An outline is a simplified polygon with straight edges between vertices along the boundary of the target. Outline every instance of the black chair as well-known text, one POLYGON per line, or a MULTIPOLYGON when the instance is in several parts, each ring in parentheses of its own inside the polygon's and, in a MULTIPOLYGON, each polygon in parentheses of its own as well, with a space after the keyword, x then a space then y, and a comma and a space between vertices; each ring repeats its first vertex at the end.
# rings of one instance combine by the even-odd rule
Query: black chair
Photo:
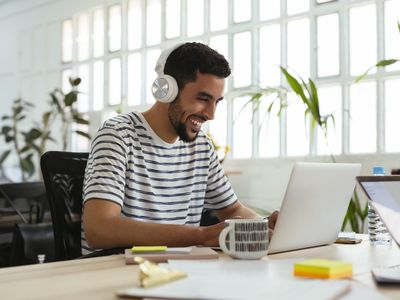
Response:
POLYGON ((56 260, 67 260, 77 258, 81 256, 81 226, 82 204, 82 195, 84 174, 88 158, 88 153, 80 153, 51 151, 45 153, 41 158, 41 168, 46 189, 53 225, 55 248, 55 256, 56 260))
POLYGON ((10 266, 34 263, 37 261, 37 254, 46 254, 47 261, 51 261, 54 256, 54 250, 51 223, 41 223, 47 220, 47 214, 45 215, 48 206, 44 182, 22 182, 14 183, 0 184, 0 236, 1 242, 0 249, 1 255, 0 262, 0 266, 10 266))
POLYGON ((81 251, 81 232, 83 193, 83 182, 89 153, 50 151, 42 155, 41 160, 41 168, 44 181, 53 223, 55 250, 55 260, 68 260, 78 258, 85 258, 109 255, 114 254, 119 254, 124 252, 124 248, 118 248, 106 249, 82 256, 81 251))

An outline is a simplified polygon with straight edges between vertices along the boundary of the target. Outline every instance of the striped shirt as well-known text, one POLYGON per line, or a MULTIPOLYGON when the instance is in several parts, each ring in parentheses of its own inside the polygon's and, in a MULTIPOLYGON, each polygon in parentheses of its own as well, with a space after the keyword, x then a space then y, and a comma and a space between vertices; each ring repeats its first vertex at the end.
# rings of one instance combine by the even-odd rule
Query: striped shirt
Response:
MULTIPOLYGON (((112 201, 121 206, 121 212, 122 216, 139 221, 166 224, 175 224, 199 226, 203 208, 217 210, 225 208, 233 204, 237 199, 221 167, 217 155, 207 137, 202 130, 193 142, 188 143, 178 140, 174 144, 167 143, 157 136, 145 119, 140 113, 133 112, 128 114, 119 115, 105 122, 93 139, 85 176, 83 196, 84 202, 93 198, 104 199, 112 201)), ((82 255, 95 251, 88 246, 82 229, 82 255)))

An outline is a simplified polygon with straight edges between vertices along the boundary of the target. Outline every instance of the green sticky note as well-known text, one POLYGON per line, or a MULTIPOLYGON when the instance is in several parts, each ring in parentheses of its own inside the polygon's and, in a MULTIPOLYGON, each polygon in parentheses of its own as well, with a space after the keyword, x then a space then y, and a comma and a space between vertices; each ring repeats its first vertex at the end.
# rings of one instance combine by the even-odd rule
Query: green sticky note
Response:
POLYGON ((131 252, 160 252, 165 251, 167 250, 167 246, 133 246, 131 250, 133 251, 131 252))

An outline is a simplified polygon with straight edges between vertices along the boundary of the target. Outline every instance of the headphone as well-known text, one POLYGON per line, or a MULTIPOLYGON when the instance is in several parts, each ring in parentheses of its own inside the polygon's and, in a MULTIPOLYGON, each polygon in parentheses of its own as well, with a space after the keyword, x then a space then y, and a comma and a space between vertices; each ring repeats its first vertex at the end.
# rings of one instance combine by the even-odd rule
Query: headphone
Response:
POLYGON ((183 44, 178 44, 173 47, 162 52, 156 63, 155 70, 157 74, 157 78, 153 82, 151 89, 153 95, 156 100, 163 103, 170 103, 174 101, 177 96, 179 91, 177 81, 171 75, 164 74, 164 70, 165 64, 169 56, 172 52, 183 44))

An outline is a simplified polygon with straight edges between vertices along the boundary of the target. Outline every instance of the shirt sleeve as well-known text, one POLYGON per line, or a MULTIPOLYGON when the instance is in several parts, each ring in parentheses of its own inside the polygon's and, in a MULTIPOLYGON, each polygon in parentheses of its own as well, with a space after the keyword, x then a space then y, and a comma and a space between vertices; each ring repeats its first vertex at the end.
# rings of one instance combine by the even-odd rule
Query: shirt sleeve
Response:
POLYGON ((117 127, 104 125, 97 133, 92 141, 91 148, 85 174, 83 198, 84 203, 90 199, 96 198, 113 201, 122 207, 124 198, 125 190, 127 146, 123 137, 123 131, 118 129, 117 127))
POLYGON ((209 172, 208 176, 206 193, 205 197, 204 208, 208 209, 217 210, 225 208, 231 205, 237 201, 237 197, 233 190, 232 186, 225 175, 220 163, 217 155, 212 145, 210 143, 210 151, 209 158, 210 156, 209 172))

